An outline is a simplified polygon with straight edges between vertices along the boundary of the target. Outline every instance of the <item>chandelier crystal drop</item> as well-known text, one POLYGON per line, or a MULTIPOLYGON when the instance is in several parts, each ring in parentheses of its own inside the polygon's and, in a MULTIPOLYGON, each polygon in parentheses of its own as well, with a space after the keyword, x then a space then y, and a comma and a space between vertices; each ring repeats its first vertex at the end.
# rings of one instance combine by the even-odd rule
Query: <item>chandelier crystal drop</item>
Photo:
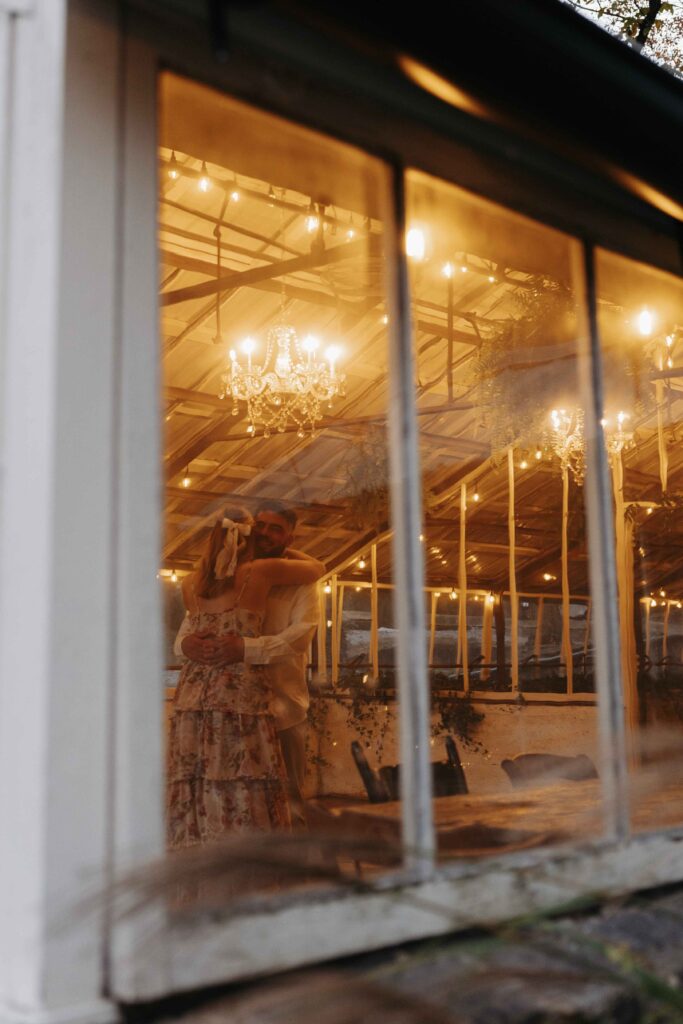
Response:
POLYGON ((263 427, 263 437, 269 437, 272 431, 283 432, 292 425, 297 427, 297 437, 303 438, 306 432, 314 433, 315 425, 322 417, 322 406, 326 404, 330 408, 335 397, 344 397, 345 375, 337 372, 336 365, 340 352, 335 346, 329 347, 324 354, 324 362, 315 358, 320 342, 309 334, 300 344, 295 327, 280 321, 268 331, 266 338, 266 351, 262 364, 257 364, 251 359, 257 348, 256 342, 249 338, 242 343, 242 350, 247 358, 246 368, 239 360, 235 349, 229 352, 230 363, 222 377, 221 398, 232 398, 232 415, 238 415, 240 402, 247 403, 248 435, 255 436, 257 427, 263 427))

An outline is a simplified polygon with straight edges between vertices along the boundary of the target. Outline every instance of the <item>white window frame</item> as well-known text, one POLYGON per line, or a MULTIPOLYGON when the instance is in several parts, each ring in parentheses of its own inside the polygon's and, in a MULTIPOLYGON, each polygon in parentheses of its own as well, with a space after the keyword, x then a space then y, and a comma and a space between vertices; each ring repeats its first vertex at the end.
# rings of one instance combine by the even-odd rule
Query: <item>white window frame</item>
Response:
MULTIPOLYGON (((586 384, 593 398, 587 417, 588 457, 587 507, 595 632, 614 641, 597 647, 597 676, 606 829, 602 841, 577 849, 540 850, 472 864, 435 865, 428 735, 429 716, 426 660, 423 656, 424 616, 417 433, 413 396, 412 346, 406 266, 399 241, 403 233, 403 179, 400 167, 393 170, 393 208, 386 213, 388 251, 398 254, 389 269, 391 400, 390 408, 392 504, 399 640, 401 751, 405 797, 403 831, 407 853, 403 870, 379 882, 377 891, 360 894, 347 891, 286 897, 266 911, 179 923, 154 913, 142 921, 110 922, 108 964, 101 980, 113 1000, 147 1000, 179 990, 282 970, 308 962, 367 950, 545 908, 592 890, 610 894, 683 877, 676 832, 643 837, 628 843, 628 812, 623 758, 623 735, 608 474, 600 437, 600 360, 593 358, 586 384)), ((112 233, 111 248, 117 268, 117 378, 112 397, 116 416, 115 434, 111 637, 113 641, 110 858, 115 873, 163 854, 163 809, 161 616, 156 574, 160 532, 161 467, 157 297, 157 156, 156 152, 157 78, 165 53, 109 23, 110 42, 122 46, 122 58, 110 84, 120 92, 119 114, 105 113, 118 140, 119 230, 112 233)), ((586 335, 594 358, 598 350, 590 245, 579 275, 588 281, 586 335)))

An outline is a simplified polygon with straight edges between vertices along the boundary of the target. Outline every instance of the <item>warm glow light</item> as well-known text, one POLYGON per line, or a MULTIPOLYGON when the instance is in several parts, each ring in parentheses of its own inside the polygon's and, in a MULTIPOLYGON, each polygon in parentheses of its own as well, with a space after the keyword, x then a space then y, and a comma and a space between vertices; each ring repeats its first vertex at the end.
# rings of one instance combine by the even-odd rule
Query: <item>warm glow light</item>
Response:
POLYGON ((420 542, 424 542, 425 538, 424 534, 420 533, 419 538, 420 542))
POLYGON ((453 589, 452 589, 449 594, 449 599, 453 601, 457 600, 457 592, 453 589))
POLYGON ((366 562, 364 558, 360 558, 358 562, 358 567, 363 570, 366 566, 366 562))
POLYGON ((647 308, 643 308, 638 315, 637 320, 638 329, 641 335, 648 336, 652 333, 654 323, 653 316, 647 308))
POLYGON ((488 281, 491 283, 495 283, 496 279, 494 275, 489 275, 488 277, 488 281))
POLYGON ((543 573, 543 578, 546 582, 555 581, 557 577, 547 572, 543 573))
POLYGON ((328 619, 327 622, 327 627, 330 628, 332 627, 333 623, 331 619, 328 619))
POLYGON ((302 347, 305 352, 311 354, 317 350, 319 346, 319 341, 315 336, 311 335, 307 335, 302 342, 302 347))
POLYGON ((448 262, 443 265, 442 272, 443 276, 449 279, 453 277, 453 268, 452 263, 448 262))
POLYGON ((360 592, 362 588, 360 586, 356 586, 355 589, 356 592, 360 592))
POLYGON ((240 200, 240 193, 236 189, 231 192, 230 196, 231 200, 236 202, 240 200))
POLYGON ((183 488, 189 488, 191 484, 191 479, 189 475, 187 469, 184 477, 182 481, 182 484, 183 488))
POLYGON ((528 468, 528 461, 524 458, 519 464, 520 469, 524 470, 528 468))
POLYGON ((681 609, 683 606, 679 600, 676 604, 677 609, 681 609))
POLYGON ((178 578, 177 574, 175 570, 172 570, 170 577, 171 582, 173 583, 177 583, 178 579, 178 578))
POLYGON ((651 506, 647 508, 647 515, 651 515, 652 514, 654 510, 652 506, 651 506))
POLYGON ((201 166, 200 177, 198 181, 198 188, 204 193, 208 192, 211 187, 211 180, 209 176, 205 161, 203 161, 201 166))
POLYGON ((539 462, 542 458, 542 452, 540 449, 536 449, 535 454, 535 459, 539 462))
POLYGON ((318 229, 320 222, 319 217, 313 214, 309 214, 306 219, 306 230, 310 233, 314 233, 318 229))
POLYGON ((328 361, 332 367, 338 359, 341 354, 341 349, 336 346, 329 346, 326 350, 324 354, 327 361, 328 361))
POLYGON ((241 348, 244 353, 249 356, 255 351, 256 347, 255 341, 252 338, 248 337, 242 341, 241 348))
POLYGON ((389 318, 387 314, 384 314, 381 319, 381 323, 384 325, 388 325, 389 321, 389 318))
POLYGON ((478 491, 475 491, 472 496, 473 502, 478 503, 480 499, 480 495, 479 495, 478 491))
POLYGON ((169 178, 174 181, 179 179, 180 175, 180 171, 178 165, 175 153, 175 151, 172 151, 171 160, 170 160, 167 173, 169 178))
POLYGON ((330 594, 332 589, 330 583, 328 582, 327 581, 324 587, 324 593, 326 594, 330 594))
POLYGON ((487 603, 492 604, 494 603, 494 596, 491 594, 489 594, 486 599, 487 603))
POLYGON ((409 258, 419 261, 423 260, 425 256, 425 239, 424 232, 418 228, 412 228, 407 231, 406 238, 406 253, 409 258))
POLYGON ((657 603, 655 599, 651 599, 650 604, 651 607, 656 607, 657 605, 657 603))
POLYGON ((437 600, 441 597, 441 593, 439 592, 435 592, 434 594, 434 598, 437 600))
POLYGON ((468 267, 465 265, 461 265, 460 269, 461 273, 467 273, 468 271, 468 267))
POLYGON ((442 565, 447 565, 447 560, 448 559, 444 558, 440 560, 442 565))
POLYGON ((661 589, 659 592, 660 597, 664 598, 665 596, 666 598, 666 593, 664 589, 661 589))

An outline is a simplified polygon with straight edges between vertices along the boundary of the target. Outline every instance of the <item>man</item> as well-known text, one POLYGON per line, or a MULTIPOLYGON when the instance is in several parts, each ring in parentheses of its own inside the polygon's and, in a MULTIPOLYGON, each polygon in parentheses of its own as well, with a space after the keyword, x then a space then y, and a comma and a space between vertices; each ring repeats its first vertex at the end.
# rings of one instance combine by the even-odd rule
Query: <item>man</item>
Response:
MULTIPOLYGON (((189 633, 189 618, 185 618, 174 644, 174 651, 196 661, 226 664, 240 663, 269 666, 269 676, 274 694, 273 711, 289 780, 289 793, 294 826, 305 825, 305 818, 302 792, 306 767, 305 740, 306 717, 309 704, 306 671, 308 652, 319 619, 319 600, 317 584, 301 586, 276 586, 271 589, 267 601, 261 636, 257 638, 230 636, 211 641, 215 652, 209 660, 202 649, 206 641, 201 635, 189 633)), ((253 537, 255 558, 281 557, 292 544, 297 521, 296 512, 277 500, 264 500, 257 508, 254 516, 253 537)))

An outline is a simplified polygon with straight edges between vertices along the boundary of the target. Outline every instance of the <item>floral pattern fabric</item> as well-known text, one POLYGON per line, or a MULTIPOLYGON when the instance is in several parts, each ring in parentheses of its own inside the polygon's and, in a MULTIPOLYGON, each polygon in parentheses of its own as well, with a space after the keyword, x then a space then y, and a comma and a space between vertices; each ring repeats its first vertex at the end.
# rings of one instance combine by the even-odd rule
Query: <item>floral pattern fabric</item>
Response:
MULTIPOLYGON (((170 731, 168 758, 167 835, 169 849, 176 849, 210 841, 230 834, 290 828, 290 818, 286 792, 286 772, 270 706, 272 696, 265 668, 241 664, 216 667, 189 661, 183 668, 176 693, 170 731)), ((259 636, 260 616, 240 608, 222 612, 199 612, 191 616, 191 630, 218 634, 237 633, 243 636, 259 636)))

